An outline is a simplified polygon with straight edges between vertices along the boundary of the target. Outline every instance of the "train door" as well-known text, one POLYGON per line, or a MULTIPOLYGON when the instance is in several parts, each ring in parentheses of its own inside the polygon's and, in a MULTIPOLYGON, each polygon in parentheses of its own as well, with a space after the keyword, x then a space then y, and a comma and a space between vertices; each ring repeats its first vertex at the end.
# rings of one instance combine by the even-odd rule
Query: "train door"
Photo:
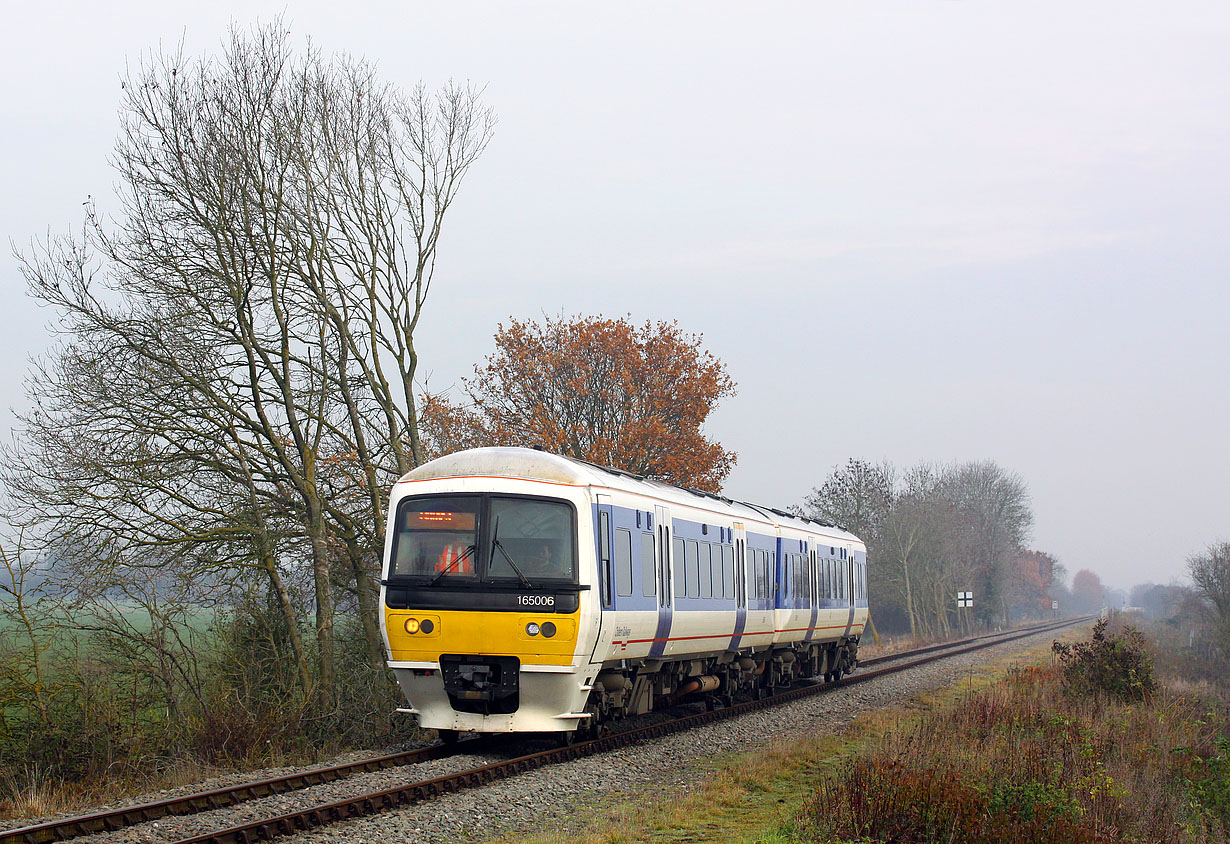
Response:
POLYGON ((807 600, 810 608, 808 628, 805 638, 809 642, 814 638, 817 626, 819 590, 817 558, 817 543, 815 537, 809 537, 807 541, 807 600))
POLYGON ((842 569, 844 596, 843 605, 848 605, 848 617, 844 635, 848 637, 852 628, 855 616, 854 577, 853 555, 849 546, 847 544, 841 551, 842 559, 841 563, 842 569))
POLYGON ((735 584, 736 614, 734 628, 730 645, 730 650, 737 650, 746 624, 747 612, 746 545, 746 533, 743 523, 735 522, 733 529, 734 562, 735 584))
POLYGON ((613 509, 611 496, 604 494, 596 494, 594 512, 596 517, 595 528, 596 559, 598 567, 598 586, 601 610, 598 616, 598 629, 594 637, 594 647, 590 661, 600 662, 611 648, 615 628, 614 593, 612 562, 613 509))
POLYGON ((657 573, 658 599, 658 623, 650 651, 650 656, 659 656, 663 655, 670 636, 673 612, 673 591, 671 578, 672 528, 670 508, 658 504, 655 508, 655 528, 656 532, 655 553, 655 565, 657 573))

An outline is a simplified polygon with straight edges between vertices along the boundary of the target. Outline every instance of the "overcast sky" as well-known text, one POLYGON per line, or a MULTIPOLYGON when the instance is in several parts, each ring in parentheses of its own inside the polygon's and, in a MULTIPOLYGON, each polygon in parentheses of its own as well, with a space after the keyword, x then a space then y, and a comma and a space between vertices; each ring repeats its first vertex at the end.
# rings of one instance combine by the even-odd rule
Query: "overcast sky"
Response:
MULTIPOLYGON (((847 457, 912 462, 991 459, 1025 478, 1037 520, 1031 544, 1119 586, 1180 576, 1185 556, 1230 535, 1230 278, 1230 8, 1223 3, 930 2, 857 4, 578 3, 160 3, 7 4, 2 42, 2 231, 15 242, 80 226, 87 195, 108 208, 115 178, 106 161, 116 136, 121 71, 146 51, 183 42, 193 55, 218 48, 231 21, 244 26, 284 12, 295 36, 375 60, 387 81, 435 87, 450 78, 483 84, 500 126, 446 222, 437 280, 418 340, 432 390, 454 386, 488 352, 499 320, 560 312, 677 320, 725 361, 740 390, 712 419, 708 431, 740 457, 726 492, 777 506, 796 503, 847 457)), ((0 372, 0 407, 21 409, 26 360, 49 345, 48 313, 33 306, 8 249, 0 260, 0 337, 8 364, 0 372)))

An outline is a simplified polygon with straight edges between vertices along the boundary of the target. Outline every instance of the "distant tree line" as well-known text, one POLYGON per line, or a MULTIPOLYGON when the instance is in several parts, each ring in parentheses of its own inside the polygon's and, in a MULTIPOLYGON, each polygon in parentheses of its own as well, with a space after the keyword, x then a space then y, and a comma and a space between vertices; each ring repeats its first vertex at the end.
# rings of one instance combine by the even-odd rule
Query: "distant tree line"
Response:
POLYGON ((855 533, 869 546, 868 589, 874 621, 880 631, 925 636, 945 636, 956 630, 982 629, 1051 613, 1052 589, 1064 580, 1065 569, 1052 555, 1026 547, 1033 518, 1028 490, 1020 477, 989 461, 942 465, 921 464, 902 471, 887 463, 875 464, 852 458, 812 491, 798 510, 804 515, 841 526, 855 533), (957 608, 957 592, 973 592, 973 607, 967 610, 957 608))

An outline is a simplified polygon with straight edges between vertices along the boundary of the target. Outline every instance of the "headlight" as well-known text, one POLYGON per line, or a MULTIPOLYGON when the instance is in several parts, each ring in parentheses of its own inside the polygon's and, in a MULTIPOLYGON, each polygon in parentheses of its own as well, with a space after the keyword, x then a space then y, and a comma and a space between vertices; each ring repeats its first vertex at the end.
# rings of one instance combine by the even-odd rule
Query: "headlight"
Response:
MULTIPOLYGON (((407 633, 414 634, 420 630, 420 625, 419 621, 413 618, 408 618, 405 622, 404 627, 407 633)), ((428 630, 424 632, 430 632, 428 630)))
POLYGON ((546 622, 541 627, 542 636, 549 638, 554 636, 557 631, 556 625, 552 622, 546 622))
POLYGON ((531 636, 537 635, 540 631, 540 627, 538 623, 534 622, 529 622, 526 627, 526 633, 531 636))

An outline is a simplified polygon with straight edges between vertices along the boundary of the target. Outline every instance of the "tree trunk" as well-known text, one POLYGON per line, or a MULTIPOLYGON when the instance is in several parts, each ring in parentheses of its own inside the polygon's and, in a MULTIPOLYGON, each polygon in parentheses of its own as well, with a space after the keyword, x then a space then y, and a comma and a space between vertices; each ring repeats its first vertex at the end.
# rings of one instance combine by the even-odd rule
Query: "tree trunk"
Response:
POLYGON ((378 614, 381 610, 375 598, 377 594, 364 563, 367 555, 353 545, 348 545, 348 555, 356 586, 356 594, 360 618, 364 632, 369 664, 375 669, 384 668, 383 640, 379 631, 378 614))
POLYGON ((319 678, 319 694, 324 709, 332 708, 336 683, 336 676, 334 656, 334 611, 327 535, 319 499, 312 488, 308 498, 308 520, 311 532, 311 546, 316 608, 316 634, 318 650, 319 678))
POLYGON ((288 591, 278 571, 273 555, 267 548, 260 551, 260 566, 267 574, 287 630, 295 663, 296 671, 300 680, 305 697, 310 696, 312 688, 312 680, 307 661, 295 611, 288 591))

